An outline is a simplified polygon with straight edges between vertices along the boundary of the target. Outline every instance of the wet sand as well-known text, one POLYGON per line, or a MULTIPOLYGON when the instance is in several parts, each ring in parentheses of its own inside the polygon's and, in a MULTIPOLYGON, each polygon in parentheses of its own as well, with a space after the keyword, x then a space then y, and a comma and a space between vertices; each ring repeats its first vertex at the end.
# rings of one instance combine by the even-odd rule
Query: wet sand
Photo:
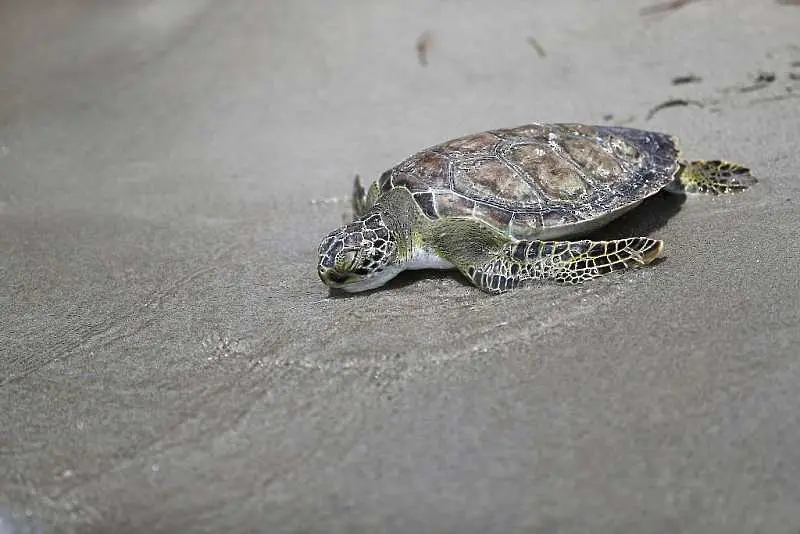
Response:
POLYGON ((449 3, 285 2, 133 1, 118 5, 72 0, 48 8, 43 2, 0 2, 0 362, 0 533, 57 532, 481 532, 794 533, 800 525, 800 274, 800 152, 798 6, 743 0, 690 2, 676 9, 650 9, 656 2, 449 3), (666 241, 664 259, 656 265, 574 287, 543 286, 496 297, 487 296, 450 273, 413 273, 367 295, 330 297, 315 273, 315 250, 321 238, 350 214, 346 199, 354 172, 370 178, 422 147, 463 134, 533 121, 572 121, 621 124, 670 132, 681 137, 687 158, 727 158, 751 166, 762 182, 747 194, 717 199, 656 197, 604 231, 608 237, 645 233, 666 241), (651 113, 662 102, 686 100, 651 113), (674 77, 700 77, 673 85, 674 77))

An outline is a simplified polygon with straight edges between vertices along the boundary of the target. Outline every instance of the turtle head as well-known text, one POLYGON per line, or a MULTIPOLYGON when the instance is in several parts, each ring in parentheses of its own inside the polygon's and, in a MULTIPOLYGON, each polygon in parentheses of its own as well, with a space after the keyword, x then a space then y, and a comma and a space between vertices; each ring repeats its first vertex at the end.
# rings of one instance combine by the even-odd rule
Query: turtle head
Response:
POLYGON ((348 292, 357 292, 377 288, 396 276, 403 269, 402 262, 398 259, 397 248, 397 238, 385 223, 381 214, 374 213, 331 232, 320 245, 319 252, 318 274, 323 283, 333 288, 340 288, 348 292))

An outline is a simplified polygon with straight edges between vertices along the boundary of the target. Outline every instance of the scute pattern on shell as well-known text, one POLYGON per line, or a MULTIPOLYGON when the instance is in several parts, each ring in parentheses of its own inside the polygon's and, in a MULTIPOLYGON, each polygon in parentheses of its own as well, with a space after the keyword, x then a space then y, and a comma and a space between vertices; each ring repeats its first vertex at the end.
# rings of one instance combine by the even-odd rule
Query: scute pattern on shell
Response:
POLYGON ((382 193, 396 187, 406 187, 428 217, 474 217, 489 223, 512 236, 521 237, 535 236, 543 227, 567 226, 598 217, 641 200, 657 192, 670 182, 678 168, 676 140, 669 135, 628 128, 574 124, 531 124, 513 128, 488 131, 452 140, 419 152, 384 173, 377 182, 382 193))

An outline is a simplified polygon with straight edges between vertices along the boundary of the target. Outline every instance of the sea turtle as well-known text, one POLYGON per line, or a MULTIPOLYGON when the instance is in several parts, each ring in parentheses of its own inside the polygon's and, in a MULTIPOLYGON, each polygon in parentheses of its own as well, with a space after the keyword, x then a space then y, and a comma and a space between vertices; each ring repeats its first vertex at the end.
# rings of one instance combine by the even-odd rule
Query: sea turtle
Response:
POLYGON ((535 280, 577 283, 614 271, 651 263, 662 251, 663 241, 642 237, 602 241, 581 240, 559 241, 565 237, 583 235, 617 218, 657 192, 721 194, 743 190, 757 181, 745 167, 724 161, 680 161, 676 137, 632 128, 575 124, 529 124, 513 128, 492 130, 448 141, 415 154, 384 173, 366 192, 356 177, 353 196, 354 221, 330 233, 319 246, 318 275, 327 286, 354 293, 379 287, 405 269, 456 268, 479 288, 490 293, 500 293, 535 280))

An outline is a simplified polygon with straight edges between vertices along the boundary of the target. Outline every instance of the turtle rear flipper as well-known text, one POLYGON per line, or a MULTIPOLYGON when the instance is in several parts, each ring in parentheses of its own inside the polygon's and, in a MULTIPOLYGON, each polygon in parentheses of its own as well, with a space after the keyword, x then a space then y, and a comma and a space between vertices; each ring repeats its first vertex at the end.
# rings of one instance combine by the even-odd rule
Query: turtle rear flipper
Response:
POLYGON ((354 178, 353 191, 351 203, 353 214, 353 218, 356 219, 366 214, 367 208, 366 204, 367 198, 367 194, 364 188, 361 184, 359 175, 357 173, 354 178))
POLYGON ((377 182, 373 183, 367 190, 362 186, 359 175, 357 173, 354 178, 353 191, 351 201, 351 205, 353 213, 353 219, 356 220, 365 216, 373 206, 380 193, 379 187, 377 182))
POLYGON ((663 247, 663 241, 642 237, 606 241, 540 241, 536 240, 511 242, 504 246, 501 253, 482 265, 478 266, 472 265, 463 270, 475 285, 490 293, 499 293, 518 287, 528 281, 538 279, 549 280, 565 284, 575 284, 613 272, 649 264, 658 256, 663 247))
POLYGON ((757 183, 756 179, 747 168, 738 164, 725 161, 715 160, 707 161, 700 160, 688 162, 680 162, 680 168, 678 176, 674 182, 666 187, 668 191, 676 193, 700 193, 717 195, 741 191, 757 183))

